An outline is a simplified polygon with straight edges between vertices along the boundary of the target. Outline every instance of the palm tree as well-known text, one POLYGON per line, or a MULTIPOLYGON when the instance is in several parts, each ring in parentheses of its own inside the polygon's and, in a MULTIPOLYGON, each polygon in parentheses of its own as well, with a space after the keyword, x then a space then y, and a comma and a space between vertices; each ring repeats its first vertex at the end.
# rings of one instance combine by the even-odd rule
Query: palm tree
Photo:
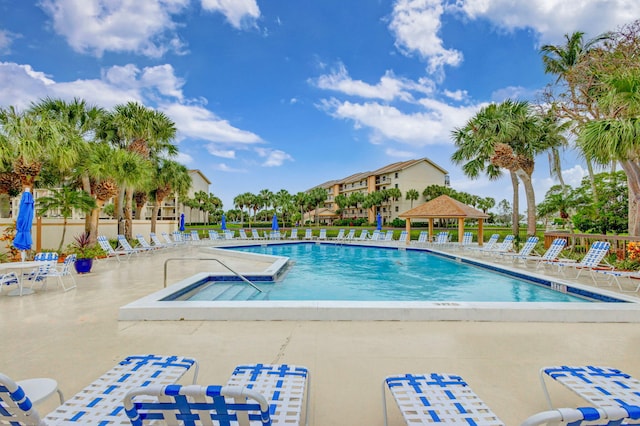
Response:
POLYGON ((37 214, 40 216, 50 211, 58 211, 63 218, 63 225, 62 236, 59 244, 58 251, 61 251, 65 238, 68 219, 72 214, 74 209, 87 213, 96 207, 96 202, 88 193, 82 190, 78 190, 70 186, 65 185, 58 189, 54 189, 50 190, 51 195, 39 197, 37 201, 38 207, 37 214))
MULTIPOLYGON (((602 42, 611 38, 611 33, 606 33, 599 35, 592 39, 585 41, 583 32, 578 31, 570 35, 565 33, 566 44, 562 45, 542 45, 541 50, 543 55, 542 59, 545 67, 545 73, 557 75, 556 84, 563 81, 568 85, 569 93, 568 95, 570 103, 577 105, 581 103, 578 89, 575 81, 568 77, 575 67, 594 49, 602 42)), ((558 177, 564 189, 565 186, 561 173, 559 153, 556 149, 551 149, 551 157, 552 173, 558 177)), ((585 117, 591 116, 593 119, 593 113, 597 110, 588 107, 583 110, 584 113, 570 114, 570 119, 583 121, 585 117)), ((594 177, 593 165, 589 158, 585 158, 587 168, 595 198, 597 201, 597 196, 594 177)), ((573 132, 577 134, 577 130, 574 126, 573 132)), ((559 109, 556 113, 562 113, 559 109)), ((568 112, 565 106, 564 111, 568 112)))
POLYGON ((304 215, 306 206, 309 204, 309 200, 310 198, 308 193, 304 192, 297 192, 293 197, 293 203, 298 209, 299 207, 300 215, 300 219, 302 223, 304 220, 304 215))
POLYGON ((317 187, 308 192, 309 197, 310 205, 315 208, 315 218, 316 226, 320 225, 319 224, 319 207, 323 205, 328 197, 327 190, 321 187, 317 187))
MULTIPOLYGON (((123 105, 117 105, 109 116, 102 134, 109 138, 115 145, 138 155, 143 159, 157 162, 161 156, 172 156, 177 154, 177 148, 172 142, 176 135, 175 123, 167 117, 164 113, 153 110, 135 102, 130 102, 123 105)), ((117 213, 119 220, 124 219, 124 229, 119 228, 119 232, 125 234, 126 238, 131 238, 132 228, 132 208, 133 194, 136 188, 144 185, 146 181, 129 178, 118 197, 117 213)))
POLYGON ((334 201, 335 203, 338 207, 338 211, 342 220, 343 217, 344 209, 349 205, 348 202, 348 198, 344 194, 340 194, 335 197, 334 201))
POLYGON ((151 232, 156 232, 157 219, 160 208, 165 198, 171 194, 175 194, 179 197, 184 197, 191 186, 192 180, 187 168, 183 165, 173 160, 163 159, 156 167, 154 180, 156 188, 153 190, 154 196, 154 204, 151 216, 151 232))
POLYGON ((410 201, 411 208, 413 208, 413 202, 419 199, 420 194, 419 193, 416 189, 410 189, 406 191, 405 195, 405 199, 410 201))
MULTIPOLYGON (((244 217, 243 215, 245 207, 250 208, 251 204, 252 194, 248 192, 239 195, 235 197, 233 201, 235 206, 240 210, 241 214, 241 226, 243 226, 244 221, 244 217)), ((249 210, 249 227, 251 227, 250 214, 249 210)))

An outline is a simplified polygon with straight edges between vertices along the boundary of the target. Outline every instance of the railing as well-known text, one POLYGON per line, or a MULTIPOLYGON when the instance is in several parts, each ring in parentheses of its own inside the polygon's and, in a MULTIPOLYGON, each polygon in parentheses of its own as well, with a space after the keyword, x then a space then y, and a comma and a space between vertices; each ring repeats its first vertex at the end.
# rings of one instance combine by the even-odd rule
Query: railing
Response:
POLYGON ((164 288, 168 287, 167 286, 167 267, 169 262, 175 260, 179 260, 183 261, 187 260, 206 261, 215 261, 238 277, 243 281, 258 291, 263 293, 263 290, 258 287, 250 281, 240 274, 218 259, 216 258, 167 258, 164 263, 164 288))
POLYGON ((640 241, 640 237, 614 235, 594 234, 584 234, 564 232, 554 232, 545 232, 544 239, 545 248, 549 247, 552 241, 556 238, 564 238, 567 242, 567 246, 573 250, 579 252, 586 252, 594 241, 608 241, 610 244, 610 253, 615 253, 618 259, 622 260, 627 258, 627 244, 633 241, 635 242, 640 241))

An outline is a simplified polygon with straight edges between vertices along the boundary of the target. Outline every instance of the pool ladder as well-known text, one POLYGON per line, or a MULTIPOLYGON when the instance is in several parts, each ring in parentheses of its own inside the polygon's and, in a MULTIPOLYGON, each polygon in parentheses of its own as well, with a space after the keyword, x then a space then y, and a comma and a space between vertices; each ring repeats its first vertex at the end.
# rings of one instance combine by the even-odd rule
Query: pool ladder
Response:
POLYGON ((175 260, 182 260, 211 261, 215 261, 238 277, 247 284, 249 285, 259 292, 263 293, 263 290, 236 271, 217 258, 167 258, 164 263, 164 288, 168 287, 167 286, 167 267, 169 262, 175 260))

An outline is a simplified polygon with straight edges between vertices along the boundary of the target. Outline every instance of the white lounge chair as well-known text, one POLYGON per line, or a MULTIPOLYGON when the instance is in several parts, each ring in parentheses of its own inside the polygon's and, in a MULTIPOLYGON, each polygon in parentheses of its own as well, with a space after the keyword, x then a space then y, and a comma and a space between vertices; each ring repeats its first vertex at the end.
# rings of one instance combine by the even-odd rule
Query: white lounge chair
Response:
POLYGON ((498 260, 510 260, 513 262, 524 257, 530 256, 537 244, 539 240, 539 238, 535 236, 532 236, 527 239, 525 243, 519 252, 515 253, 509 252, 500 252, 496 255, 498 260))
POLYGON ((248 237, 245 230, 244 229, 240 229, 238 230, 239 234, 239 239, 244 240, 248 240, 253 238, 248 237))
POLYGON ((208 230, 209 240, 212 241, 218 241, 221 239, 220 236, 217 231, 213 230, 208 230))
POLYGON ((56 278, 58 283, 63 289, 65 292, 77 287, 76 282, 72 272, 72 268, 77 258, 77 254, 68 254, 65 258, 62 264, 57 264, 53 263, 48 270, 40 275, 42 282, 42 288, 45 288, 48 278, 56 278), (66 286, 63 278, 68 277, 72 285, 66 286))
POLYGON ((146 419, 164 420, 164 424, 177 425, 182 424, 197 425, 227 425, 236 424, 240 426, 258 425, 299 425, 305 396, 308 392, 307 368, 284 365, 259 365, 237 367, 227 386, 189 386, 173 385, 164 387, 158 386, 148 386, 130 391, 125 397, 124 404, 125 410, 134 426, 145 424, 146 419))
POLYGON ((421 246, 425 246, 429 241, 428 242, 429 236, 428 231, 421 231, 419 235, 417 240, 413 243, 416 245, 421 246))
POLYGON ((190 240, 192 244, 201 244, 202 240, 200 238, 199 234, 197 230, 191 230, 190 233, 190 240))
MULTIPOLYGON (((560 274, 565 275, 568 270, 572 270, 576 272, 576 275, 571 278, 576 278, 580 276, 582 272, 586 271, 591 272, 597 269, 600 270, 608 270, 610 271, 614 269, 612 266, 606 264, 601 266, 601 262, 604 262, 604 258, 607 254, 610 247, 610 243, 605 241, 597 241, 592 244, 587 253, 580 262, 570 262, 560 261, 552 263, 557 267, 560 274)), ((597 284, 596 276, 591 274, 593 280, 597 284)))
POLYGON ((123 251, 116 251, 111 245, 109 241, 106 236, 102 235, 97 237, 97 241, 100 246, 105 253, 107 259, 115 259, 120 263, 120 256, 124 256, 128 257, 127 253, 123 251))
POLYGON ((163 248, 168 248, 172 246, 170 245, 162 242, 157 235, 153 232, 151 232, 150 235, 151 243, 152 247, 163 248))
POLYGON ((339 241, 344 240, 345 236, 345 229, 339 229, 337 236, 334 238, 333 239, 337 241, 339 241))
POLYGON ((22 282, 18 276, 15 272, 10 272, 0 275, 0 294, 4 286, 17 285, 18 287, 18 295, 23 296, 23 291, 22 282))
POLYGON ((261 240, 265 238, 261 237, 256 229, 251 229, 251 235, 252 235, 251 239, 256 240, 261 240))
POLYGON ((305 230, 305 234, 303 238, 305 240, 312 240, 313 238, 312 229, 309 228, 305 230))
POLYGON ((348 241, 349 240, 353 240, 355 236, 355 229, 350 229, 348 233, 345 237, 344 240, 348 241))
POLYGON ((356 238, 355 239, 359 241, 363 241, 367 240, 368 236, 368 230, 365 229, 361 231, 360 235, 356 238))
POLYGON ((472 232, 467 231, 463 233, 462 243, 453 243, 451 244, 453 248, 460 250, 464 249, 468 247, 475 247, 475 245, 473 245, 473 236, 472 232))
POLYGON ((449 243, 450 242, 449 237, 449 232, 447 231, 443 231, 438 233, 435 239, 429 246, 433 248, 445 248, 449 243))
POLYGON ((298 240, 298 230, 297 228, 293 228, 291 231, 291 232, 287 239, 292 240, 298 240))
POLYGON ((496 255, 500 253, 505 253, 511 251, 513 246, 513 242, 515 238, 515 236, 511 234, 505 237, 502 243, 498 244, 498 243, 494 244, 491 248, 484 247, 479 249, 479 252, 485 255, 496 255))
POLYGON ((118 234, 117 238, 119 246, 116 249, 116 251, 120 250, 125 252, 129 254, 129 255, 143 253, 147 253, 152 250, 147 248, 141 247, 135 247, 137 248, 132 247, 124 235, 118 234))
POLYGON ((387 230, 384 236, 384 241, 387 242, 392 242, 395 240, 393 239, 394 231, 392 230, 387 230))
POLYGON ((519 260, 523 261, 524 266, 528 267, 531 261, 536 265, 536 269, 547 264, 551 264, 557 261, 560 254, 566 245, 566 239, 562 238, 555 238, 552 242, 548 249, 547 249, 543 255, 539 256, 535 255, 523 256, 515 256, 514 260, 519 260))
POLYGON ((638 418, 640 418, 640 381, 616 368, 588 365, 590 366, 559 366, 543 367, 540 371, 540 379, 545 396, 550 408, 554 408, 546 385, 545 378, 549 378, 563 385, 594 406, 599 408, 622 407, 633 411, 638 418))
POLYGON ((496 244, 500 236, 500 235, 496 233, 497 234, 492 234, 488 241, 482 246, 480 246, 466 247, 467 250, 472 250, 474 251, 492 249, 496 244))
MULTIPOLYGON (((408 426, 409 425, 441 424, 464 425, 504 426, 504 424, 479 397, 459 375, 433 373, 421 375, 408 374, 386 378, 383 385, 383 414, 387 426, 386 389, 392 394, 408 426)), ((524 420, 521 426, 556 425, 578 425, 585 424, 618 425, 618 420, 634 418, 635 412, 617 407, 595 408, 588 407, 584 408, 560 408, 538 413, 524 420), (601 419, 603 423, 592 423, 601 419)))
POLYGON ((322 228, 324 229, 320 229, 318 238, 316 239, 321 240, 327 240, 327 233, 326 229, 322 228))
POLYGON ((137 246, 144 248, 150 251, 155 250, 157 250, 164 247, 149 244, 146 240, 142 234, 136 234, 136 239, 138 244, 137 246))
POLYGON ((45 417, 45 424, 73 424, 84 425, 115 424, 119 425, 126 424, 128 418, 124 408, 124 397, 130 390, 145 386, 169 385, 175 383, 190 369, 194 370, 193 384, 197 380, 198 365, 195 359, 173 356, 145 355, 134 355, 126 358, 45 417))

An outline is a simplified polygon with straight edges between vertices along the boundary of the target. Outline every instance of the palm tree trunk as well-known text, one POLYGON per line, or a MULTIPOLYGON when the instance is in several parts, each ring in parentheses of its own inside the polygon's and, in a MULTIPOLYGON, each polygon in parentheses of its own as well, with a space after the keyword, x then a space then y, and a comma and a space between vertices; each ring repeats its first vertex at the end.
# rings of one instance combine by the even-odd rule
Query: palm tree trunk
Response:
POLYGON ((115 207, 114 205, 115 216, 118 222, 118 229, 117 234, 124 234, 125 229, 124 208, 125 192, 125 188, 120 188, 117 196, 115 199, 115 207))
POLYGON ((127 239, 132 239, 132 215, 133 193, 133 188, 127 188, 125 192, 124 215, 124 234, 127 239))
POLYGON ((156 233, 157 218, 160 207, 163 201, 163 198, 158 199, 157 197, 156 200, 153 206, 151 218, 151 228, 150 232, 156 233))
POLYGON ((97 207, 91 211, 90 215, 91 221, 89 235, 90 241, 93 245, 97 241, 98 231, 99 219, 99 215, 101 210, 104 205, 105 201, 104 200, 96 199, 96 203, 97 207))
POLYGON ((593 196, 593 200, 594 204, 597 204, 599 200, 597 188, 595 180, 595 176, 592 163, 590 159, 586 158, 585 160, 588 172, 593 196))
POLYGON ((527 236, 531 236, 535 235, 536 231, 536 215, 535 194, 530 175, 523 171, 519 171, 518 175, 523 184, 525 190, 525 194, 527 203, 527 236))
POLYGON ((640 165, 635 162, 628 160, 620 162, 622 168, 625 172, 627 176, 628 190, 628 201, 629 205, 628 212, 628 230, 629 236, 640 236, 640 169, 640 165))
MULTIPOLYGON (((83 174, 81 179, 82 185, 84 191, 91 195, 93 195, 91 189, 90 179, 87 173, 83 174)), ((85 232, 91 234, 91 216, 92 215, 89 214, 85 215, 85 232)), ((95 242, 94 240, 92 243, 95 242)))
POLYGON ((513 200, 512 223, 512 232, 515 236, 519 236, 519 181, 517 175, 512 171, 510 171, 510 177, 512 182, 513 192, 513 200))

